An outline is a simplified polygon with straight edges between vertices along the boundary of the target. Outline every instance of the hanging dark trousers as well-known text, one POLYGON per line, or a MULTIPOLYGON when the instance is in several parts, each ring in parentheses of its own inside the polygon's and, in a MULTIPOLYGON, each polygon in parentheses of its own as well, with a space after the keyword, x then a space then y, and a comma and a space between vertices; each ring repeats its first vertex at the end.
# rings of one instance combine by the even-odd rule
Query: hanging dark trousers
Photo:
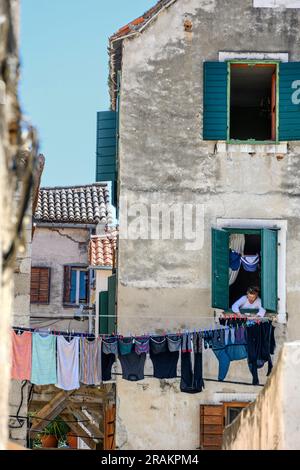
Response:
POLYGON ((268 369, 267 376, 269 376, 273 367, 271 356, 275 350, 275 346, 274 328, 271 322, 264 322, 266 323, 256 324, 252 326, 248 326, 246 335, 247 339, 248 366, 253 378, 252 385, 259 385, 258 370, 260 368, 268 361, 268 369))
POLYGON ((203 377, 202 348, 202 335, 199 333, 194 333, 192 340, 193 340, 193 352, 190 352, 190 348, 183 349, 181 353, 181 379, 180 386, 181 392, 193 394, 202 392, 204 385, 203 377), (192 364, 192 359, 194 360, 192 364))

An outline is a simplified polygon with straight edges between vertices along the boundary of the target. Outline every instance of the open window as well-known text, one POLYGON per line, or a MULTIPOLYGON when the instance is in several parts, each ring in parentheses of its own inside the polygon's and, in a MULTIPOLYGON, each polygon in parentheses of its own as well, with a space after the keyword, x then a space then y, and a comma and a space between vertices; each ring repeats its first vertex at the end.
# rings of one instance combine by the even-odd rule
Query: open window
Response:
POLYGON ((273 230, 264 228, 260 229, 239 229, 235 228, 227 229, 212 229, 212 307, 224 310, 229 311, 233 303, 246 293, 248 286, 255 285, 260 288, 263 307, 268 311, 273 313, 277 312, 278 297, 277 276, 277 265, 278 251, 277 230, 273 230), (237 260, 237 266, 233 265, 234 257, 231 256, 234 250, 237 260), (237 241, 237 246, 233 242, 234 236, 237 241))
POLYGON ((89 300, 89 272, 87 268, 81 267, 72 266, 66 265, 68 266, 64 266, 64 282, 63 301, 64 305, 71 306, 75 306, 84 305, 88 304, 89 300))
POLYGON ((237 140, 244 141, 248 140, 263 141, 276 140, 276 125, 277 121, 276 117, 277 111, 276 98, 277 68, 277 64, 263 64, 235 63, 230 65, 230 115, 229 136, 230 140, 237 140))
POLYGON ((203 108, 203 140, 226 141, 231 143, 248 142, 255 143, 260 142, 300 140, 300 122, 299 118, 300 106, 300 62, 279 63, 265 60, 260 62, 243 61, 225 62, 204 62, 203 108))

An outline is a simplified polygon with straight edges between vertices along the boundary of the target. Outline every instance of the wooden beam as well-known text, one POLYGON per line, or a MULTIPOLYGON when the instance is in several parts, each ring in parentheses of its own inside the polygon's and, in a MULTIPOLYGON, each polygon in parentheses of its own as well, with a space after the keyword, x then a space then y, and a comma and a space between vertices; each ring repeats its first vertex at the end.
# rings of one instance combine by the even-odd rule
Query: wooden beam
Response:
POLYGON ((36 431, 40 432, 54 419, 64 410, 66 406, 70 396, 73 392, 69 392, 61 391, 54 396, 52 400, 43 407, 37 414, 34 418, 31 425, 30 432, 36 431))
POLYGON ((73 414, 68 412, 64 412, 61 416, 67 423, 70 428, 74 433, 75 435, 80 437, 91 450, 96 450, 96 448, 97 444, 93 438, 89 436, 89 434, 81 427, 79 423, 75 423, 73 414))
POLYGON ((75 418, 76 418, 80 421, 86 421, 83 424, 93 436, 97 436, 99 439, 104 437, 104 435, 102 431, 100 431, 100 428, 95 425, 95 424, 91 422, 90 418, 81 410, 71 407, 73 406, 67 406, 67 411, 73 414, 75 418))

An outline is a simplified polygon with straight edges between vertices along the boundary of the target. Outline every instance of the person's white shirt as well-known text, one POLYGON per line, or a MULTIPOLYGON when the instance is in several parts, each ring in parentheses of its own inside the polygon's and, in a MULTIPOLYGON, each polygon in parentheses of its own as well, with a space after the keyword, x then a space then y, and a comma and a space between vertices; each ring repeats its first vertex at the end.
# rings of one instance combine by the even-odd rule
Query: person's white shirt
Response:
POLYGON ((266 311, 262 306, 261 300, 258 296, 257 299, 252 303, 250 303, 247 296, 243 296, 235 302, 232 306, 232 310, 233 312, 238 314, 240 313, 240 309, 258 309, 258 311, 257 316, 262 317, 266 316, 265 315, 266 311))

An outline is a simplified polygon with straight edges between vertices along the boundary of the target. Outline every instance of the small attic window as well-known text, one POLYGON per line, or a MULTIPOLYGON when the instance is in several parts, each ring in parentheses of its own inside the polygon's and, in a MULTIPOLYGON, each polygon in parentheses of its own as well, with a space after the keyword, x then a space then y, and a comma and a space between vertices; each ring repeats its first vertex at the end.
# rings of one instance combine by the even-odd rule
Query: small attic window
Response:
POLYGON ((277 106, 276 102, 277 72, 277 65, 269 63, 234 63, 230 65, 230 113, 229 134, 230 140, 246 141, 250 140, 257 141, 275 141, 277 136, 277 106))

